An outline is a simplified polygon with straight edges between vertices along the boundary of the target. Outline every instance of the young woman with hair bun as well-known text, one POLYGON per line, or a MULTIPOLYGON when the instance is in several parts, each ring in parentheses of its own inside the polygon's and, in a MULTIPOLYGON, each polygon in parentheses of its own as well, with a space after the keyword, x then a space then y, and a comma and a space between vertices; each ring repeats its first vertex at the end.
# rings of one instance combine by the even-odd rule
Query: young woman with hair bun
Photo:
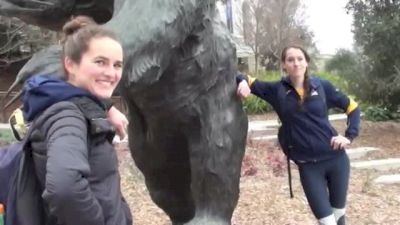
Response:
POLYGON ((45 216, 45 224, 52 225, 128 225, 132 224, 132 218, 130 210, 121 192, 120 179, 117 156, 112 143, 115 132, 115 127, 110 121, 111 116, 122 124, 121 120, 127 120, 117 110, 107 103, 121 78, 123 61, 123 50, 115 34, 111 31, 97 25, 91 18, 84 16, 79 16, 66 23, 63 29, 64 33, 62 62, 65 73, 65 80, 54 79, 49 76, 34 76, 25 83, 24 90, 23 106, 25 120, 33 121, 34 130, 30 139, 35 170, 42 192, 42 197, 45 216))

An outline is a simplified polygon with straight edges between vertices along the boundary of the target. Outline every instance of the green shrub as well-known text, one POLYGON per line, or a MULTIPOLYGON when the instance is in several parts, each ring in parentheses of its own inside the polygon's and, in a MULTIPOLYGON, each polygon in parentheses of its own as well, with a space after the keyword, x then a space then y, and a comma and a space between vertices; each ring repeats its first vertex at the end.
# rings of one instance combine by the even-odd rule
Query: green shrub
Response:
POLYGON ((6 129, 0 129, 0 143, 9 143, 15 140, 15 139, 11 131, 12 130, 6 129))
POLYGON ((377 105, 373 106, 367 106, 364 111, 364 117, 366 120, 377 121, 386 121, 391 120, 400 121, 400 112, 393 112, 389 110, 385 107, 381 106, 375 106, 377 105))
MULTIPOLYGON (((252 95, 251 96, 243 100, 243 104, 245 111, 249 114, 258 114, 270 112, 274 109, 270 105, 263 100, 252 95)), ((314 74, 321 78, 328 80, 334 85, 338 88, 345 93, 347 93, 347 82, 342 78, 332 73, 326 72, 319 72, 314 74)), ((275 81, 281 79, 281 75, 279 71, 261 71, 255 75, 250 75, 256 78, 263 81, 275 81)))
POLYGON ((281 75, 279 71, 260 71, 255 75, 250 75, 252 76, 263 81, 272 81, 279 80, 281 77, 281 75))
POLYGON ((315 74, 322 79, 330 81, 335 87, 345 94, 347 94, 347 96, 350 92, 349 93, 348 81, 337 75, 333 73, 324 71, 322 71, 315 74))
MULTIPOLYGON (((271 106, 263 100, 253 95, 251 95, 243 100, 243 104, 245 111, 249 114, 261 114, 263 113, 270 112, 273 110, 271 106)), ((277 71, 260 71, 259 73, 255 75, 250 75, 260 80, 265 81, 270 81, 279 80, 281 76, 279 72, 277 71)))
POLYGON ((243 106, 245 110, 248 114, 260 114, 272 111, 273 110, 271 106, 263 100, 253 95, 250 96, 243 100, 243 106))

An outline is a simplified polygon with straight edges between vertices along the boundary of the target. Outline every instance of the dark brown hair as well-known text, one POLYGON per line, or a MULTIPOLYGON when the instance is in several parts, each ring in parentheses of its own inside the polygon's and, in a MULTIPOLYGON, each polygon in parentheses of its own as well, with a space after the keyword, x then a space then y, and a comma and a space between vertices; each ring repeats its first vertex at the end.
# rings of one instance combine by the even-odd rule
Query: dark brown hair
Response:
POLYGON ((88 50, 90 41, 94 38, 108 37, 114 40, 118 41, 117 37, 114 32, 98 25, 93 19, 87 16, 78 16, 73 18, 63 26, 64 37, 62 41, 63 43, 63 58, 68 57, 74 62, 79 64, 81 60, 83 54, 88 50))
MULTIPOLYGON (((285 62, 287 54, 287 51, 292 48, 297 49, 298 49, 303 53, 306 60, 308 64, 309 64, 311 60, 310 56, 306 50, 302 47, 298 45, 288 45, 282 50, 281 57, 281 64, 283 64, 285 62)), ((308 68, 307 66, 304 76, 304 81, 303 85, 304 91, 304 95, 303 99, 307 97, 309 94, 309 86, 307 81, 309 78, 309 73, 308 68)), ((303 102, 299 102, 300 104, 303 102)))
MULTIPOLYGON (((288 50, 292 48, 297 49, 299 49, 304 55, 307 62, 308 63, 310 63, 311 59, 310 56, 306 50, 302 47, 298 45, 288 45, 282 50, 281 57, 281 63, 284 63, 286 59, 286 55, 288 50)), ((307 68, 305 73, 305 77, 308 78, 309 74, 308 68, 307 68)))

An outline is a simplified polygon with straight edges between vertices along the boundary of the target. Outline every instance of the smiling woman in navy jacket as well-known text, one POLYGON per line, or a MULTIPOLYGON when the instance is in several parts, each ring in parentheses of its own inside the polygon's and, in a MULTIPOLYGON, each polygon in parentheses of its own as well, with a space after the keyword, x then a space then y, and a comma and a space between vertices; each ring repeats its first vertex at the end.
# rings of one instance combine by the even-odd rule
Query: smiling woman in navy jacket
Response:
POLYGON ((282 69, 287 75, 277 82, 264 82, 242 74, 237 75, 238 88, 237 92, 239 96, 246 97, 251 93, 270 103, 278 115, 282 123, 279 133, 279 141, 287 157, 295 162, 298 166, 302 185, 312 211, 321 225, 345 225, 345 208, 350 168, 349 158, 344 150, 358 134, 360 117, 360 112, 357 103, 336 89, 330 82, 308 74, 308 67, 310 60, 308 53, 302 48, 298 46, 288 46, 282 51, 281 60, 282 69), (328 109, 335 107, 342 109, 348 116, 347 128, 343 136, 337 133, 328 120, 328 109))

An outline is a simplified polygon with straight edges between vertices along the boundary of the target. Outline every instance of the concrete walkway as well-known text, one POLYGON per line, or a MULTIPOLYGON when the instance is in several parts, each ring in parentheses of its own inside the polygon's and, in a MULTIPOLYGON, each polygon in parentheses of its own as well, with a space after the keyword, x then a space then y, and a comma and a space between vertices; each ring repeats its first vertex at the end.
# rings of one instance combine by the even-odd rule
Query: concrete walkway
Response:
POLYGON ((357 147, 359 148, 354 148, 346 149, 346 151, 348 155, 351 160, 359 159, 363 157, 369 153, 372 152, 377 151, 381 150, 380 149, 372 147, 357 147))
POLYGON ((0 129, 10 129, 10 125, 5 123, 0 123, 0 129))
POLYGON ((384 171, 398 169, 400 168, 400 158, 387 158, 389 159, 369 160, 363 161, 351 162, 351 166, 354 168, 359 169, 373 169, 381 171, 384 171))
MULTIPOLYGON (((387 171, 391 171, 400 169, 400 158, 394 158, 374 160, 375 159, 362 160, 362 158, 366 156, 370 153, 376 151, 385 151, 380 149, 372 147, 360 147, 356 148, 347 149, 346 151, 351 161, 351 165, 353 169, 372 169, 377 170, 383 172, 387 171)), ((280 123, 276 120, 265 120, 261 121, 249 121, 249 137, 253 140, 268 140, 273 141, 277 139, 277 134, 280 123)), ((400 174, 386 174, 382 176, 375 179, 374 182, 378 184, 400 184, 400 174)), ((335 114, 329 116, 329 120, 344 120, 348 117, 344 114, 335 114)))
POLYGON ((379 177, 374 180, 375 183, 382 184, 400 184, 400 174, 395 174, 391 175, 384 175, 379 177))
MULTIPOLYGON (((251 131, 259 131, 274 128, 279 127, 280 125, 279 121, 276 119, 272 120, 260 120, 250 121, 248 130, 251 131)), ((329 120, 332 121, 339 120, 343 120, 347 119, 347 115, 345 114, 331 114, 333 115, 329 115, 329 120)))

